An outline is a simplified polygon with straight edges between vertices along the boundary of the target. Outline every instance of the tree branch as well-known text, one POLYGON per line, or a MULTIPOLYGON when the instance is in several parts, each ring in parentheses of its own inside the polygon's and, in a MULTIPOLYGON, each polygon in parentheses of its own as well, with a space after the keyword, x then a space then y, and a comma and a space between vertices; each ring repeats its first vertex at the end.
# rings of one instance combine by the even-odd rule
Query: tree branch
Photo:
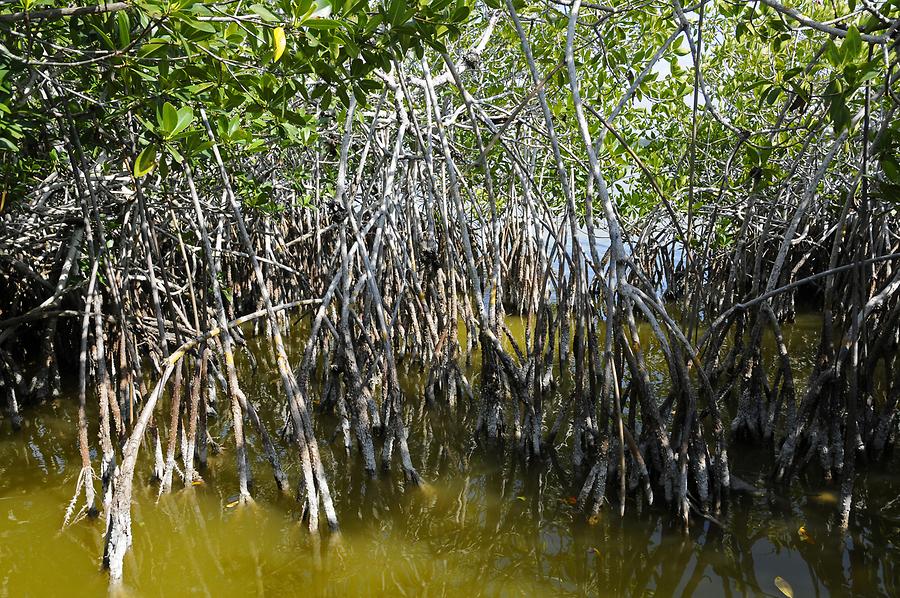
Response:
MULTIPOLYGON (((810 28, 835 36, 843 38, 847 36, 848 30, 822 23, 814 20, 804 15, 795 9, 786 7, 773 0, 760 0, 766 5, 778 12, 810 28)), ((888 44, 890 41, 889 37, 878 36, 865 33, 861 33, 860 37, 863 41, 880 45, 888 44)))
POLYGON ((0 14, 0 23, 8 23, 17 22, 25 20, 54 20, 82 15, 93 14, 111 13, 129 9, 129 4, 125 2, 116 2, 114 3, 82 7, 70 7, 21 12, 4 14, 0 14))

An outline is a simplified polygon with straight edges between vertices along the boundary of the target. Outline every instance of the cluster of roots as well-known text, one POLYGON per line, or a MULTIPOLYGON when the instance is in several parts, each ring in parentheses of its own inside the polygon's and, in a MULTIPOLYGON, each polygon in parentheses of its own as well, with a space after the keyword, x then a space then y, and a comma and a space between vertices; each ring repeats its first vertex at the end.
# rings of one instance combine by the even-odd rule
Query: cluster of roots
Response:
MULTIPOLYGON (((277 488, 298 493, 310 530, 339 527, 324 464, 315 425, 318 412, 334 413, 341 425, 337 443, 372 476, 397 470, 409 485, 422 484, 407 442, 408 410, 425 408, 472 424, 472 433, 488 450, 515 449, 535 468, 557 451, 567 454, 579 508, 589 522, 609 502, 623 513, 628 500, 666 506, 686 525, 694 513, 713 518, 737 484, 729 470, 728 448, 736 441, 771 446, 776 480, 788 483, 812 464, 841 485, 840 519, 848 522, 855 472, 866 462, 885 458, 897 432, 900 275, 897 207, 871 194, 864 164, 853 177, 829 177, 829 165, 858 163, 872 137, 812 133, 776 188, 754 189, 727 215, 708 202, 692 216, 693 238, 684 238, 682 219, 665 199, 657 211, 634 222, 620 217, 606 184, 579 93, 572 37, 577 8, 571 12, 566 67, 578 125, 577 165, 558 136, 524 30, 510 2, 507 17, 518 34, 535 91, 517 126, 498 125, 489 103, 476 101, 478 80, 447 56, 435 77, 424 60, 384 75, 385 91, 363 110, 352 101, 343 123, 324 127, 314 148, 239 156, 222 147, 200 111, 213 156, 137 180, 107 156, 128 149, 109 143, 108 154, 84 150, 76 125, 57 132, 63 162, 2 217, 0 244, 0 388, 12 426, 20 426, 23 405, 57 396, 66 371, 77 381, 82 472, 67 518, 102 513, 107 522, 104 562, 118 581, 131 540, 131 492, 140 449, 154 451, 153 472, 161 494, 196 482, 216 442, 234 446, 240 501, 251 500, 247 435, 254 434, 269 461, 277 488), (267 430, 256 400, 242 391, 234 361, 243 351, 246 322, 267 339, 283 398, 283 427, 267 430), (809 379, 799 379, 781 330, 806 294, 823 310, 821 341, 809 379), (287 443, 303 474, 292 487, 279 460, 278 443, 287 443), (423 383, 416 393, 403 392, 399 378, 405 370, 420 370, 423 383), (718 225, 725 217, 736 228, 732 244, 713 242, 718 225), (228 438, 212 438, 208 416, 229 418, 228 438), (299 357, 290 358, 283 337, 290 332, 302 339, 299 357), (522 317, 524 338, 508 329, 508 313, 522 317), (777 339, 774 356, 762 351, 766 334, 777 339), (87 400, 98 402, 98 420, 89 422, 87 400), (571 177, 572 167, 588 169, 587 177, 571 177), (262 205, 246 184, 267 194, 262 205), (300 184, 290 175, 308 173, 300 184)), ((894 110, 880 105, 864 115, 874 133, 894 110)))

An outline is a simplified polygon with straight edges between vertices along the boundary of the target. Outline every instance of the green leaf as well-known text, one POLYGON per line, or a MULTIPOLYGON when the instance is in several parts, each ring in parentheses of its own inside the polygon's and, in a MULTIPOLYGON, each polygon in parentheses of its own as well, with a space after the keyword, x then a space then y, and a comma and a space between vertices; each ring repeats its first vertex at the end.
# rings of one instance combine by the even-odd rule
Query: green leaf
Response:
POLYGON ((193 96, 199 95, 199 94, 216 86, 216 84, 212 82, 205 82, 187 86, 184 89, 193 96))
POLYGON ((754 166, 758 166, 760 161, 759 156, 757 149, 752 146, 747 146, 747 152, 750 164, 754 166))
POLYGON ((161 131, 167 137, 171 136, 178 122, 178 113, 174 106, 170 102, 165 102, 161 112, 158 116, 161 131))
POLYGON ((240 43, 244 38, 244 30, 235 23, 230 23, 226 28, 224 34, 226 40, 232 43, 240 43))
POLYGON ((763 104, 766 100, 774 87, 774 85, 770 84, 766 84, 761 90, 758 104, 758 108, 762 108, 763 104))
POLYGON ((841 48, 839 48, 834 44, 833 40, 829 40, 826 42, 825 53, 826 58, 833 67, 839 67, 843 62, 843 44, 841 48))
POLYGON ((177 135, 190 125, 193 120, 194 115, 190 106, 185 106, 177 110, 177 120, 175 125, 168 136, 173 137, 177 135))
POLYGON ((119 11, 116 16, 119 36, 119 41, 122 48, 126 47, 131 43, 130 32, 130 20, 126 11, 119 11))
POLYGON ((135 113, 135 117, 142 126, 146 129, 151 132, 155 131, 154 125, 149 121, 140 115, 135 113))
POLYGON ((900 165, 894 157, 885 157, 880 160, 880 164, 887 178, 896 184, 900 184, 900 165))
POLYGON ((341 23, 337 20, 326 18, 307 19, 302 25, 308 28, 320 30, 333 29, 340 27, 341 23))
POLYGON ((91 27, 100 38, 107 50, 113 51, 117 50, 117 48, 107 33, 101 28, 94 23, 90 23, 91 27))
MULTIPOLYGON (((305 19, 322 19, 330 17, 332 13, 332 5, 330 0, 317 0, 310 9, 310 12, 305 19)), ((354 11, 358 10, 358 7, 353 9, 354 11)))
POLYGON ((850 124, 851 114, 849 109, 846 104, 845 98, 841 95, 840 95, 833 98, 829 110, 829 115, 836 131, 841 131, 850 124))
POLYGON ((858 82, 861 84, 873 80, 881 74, 881 63, 876 59, 864 63, 858 72, 858 82))
POLYGON ((249 7, 250 11, 256 14, 261 17, 264 21, 273 22, 278 22, 279 18, 277 17, 264 6, 260 4, 254 4, 249 7))
POLYGON ((468 17, 471 11, 470 7, 466 4, 462 4, 457 6, 451 18, 452 21, 457 22, 464 22, 468 17))
POLYGON ((211 23, 192 19, 185 18, 181 20, 189 26, 195 30, 204 33, 212 35, 216 33, 216 29, 211 23))
POLYGON ((405 23, 406 4, 405 0, 391 0, 387 10, 388 22, 395 27, 405 23))
POLYGON ((166 149, 167 149, 170 154, 179 164, 183 162, 184 159, 181 153, 172 145, 167 145, 166 149))
POLYGON ((155 57, 155 55, 159 53, 170 45, 170 40, 159 38, 154 38, 140 46, 137 55, 140 58, 146 58, 155 57))
POLYGON ((156 165, 157 149, 155 145, 151 144, 142 150, 135 162, 133 172, 135 178, 140 178, 150 173, 156 165))
POLYGON ((862 42, 859 30, 854 24, 849 29, 841 47, 843 51, 843 56, 844 60, 851 60, 860 53, 862 42))

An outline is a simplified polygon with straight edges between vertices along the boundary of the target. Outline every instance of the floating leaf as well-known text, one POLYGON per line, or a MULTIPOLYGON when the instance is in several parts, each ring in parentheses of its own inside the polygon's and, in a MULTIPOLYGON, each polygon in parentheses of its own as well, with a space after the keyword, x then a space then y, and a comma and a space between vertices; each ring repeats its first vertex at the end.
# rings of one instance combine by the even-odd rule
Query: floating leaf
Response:
POLYGON ((138 178, 142 177, 151 172, 154 168, 156 164, 157 148, 153 145, 149 145, 139 154, 135 162, 133 170, 134 176, 138 178))
POLYGON ((578 500, 576 496, 570 496, 560 499, 565 503, 569 505, 573 505, 577 504, 577 500, 578 500))
POLYGON ((594 514, 589 517, 587 521, 590 526, 594 526, 598 524, 600 520, 600 515, 598 514, 594 514))
POLYGON ((798 534, 801 540, 802 541, 809 544, 815 544, 815 542, 811 535, 808 532, 805 527, 806 526, 801 526, 798 530, 798 534))
POLYGON ((526 499, 526 497, 522 496, 517 496, 516 499, 520 501, 525 501, 526 499))
POLYGON ((779 576, 775 576, 774 582, 777 588, 781 591, 783 595, 789 598, 794 598, 794 592, 792 586, 783 578, 779 576))
POLYGON ((284 52, 286 45, 286 36, 283 27, 276 27, 273 32, 274 61, 277 62, 284 52))
POLYGON ((827 505, 835 505, 839 502, 839 498, 837 494, 833 491, 825 490, 814 496, 813 500, 819 503, 827 505))

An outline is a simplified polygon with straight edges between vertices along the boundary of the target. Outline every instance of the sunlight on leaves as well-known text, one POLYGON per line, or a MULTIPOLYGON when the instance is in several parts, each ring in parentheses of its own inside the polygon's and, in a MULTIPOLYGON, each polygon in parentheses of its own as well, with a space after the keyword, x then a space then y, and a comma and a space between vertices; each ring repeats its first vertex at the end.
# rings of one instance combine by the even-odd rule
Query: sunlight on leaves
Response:
POLYGON ((276 27, 273 32, 274 61, 276 62, 281 58, 286 46, 286 36, 283 27, 276 27))
POLYGON ((135 162, 133 172, 135 178, 140 178, 150 173, 154 168, 156 164, 157 148, 153 145, 149 145, 139 154, 135 162))

